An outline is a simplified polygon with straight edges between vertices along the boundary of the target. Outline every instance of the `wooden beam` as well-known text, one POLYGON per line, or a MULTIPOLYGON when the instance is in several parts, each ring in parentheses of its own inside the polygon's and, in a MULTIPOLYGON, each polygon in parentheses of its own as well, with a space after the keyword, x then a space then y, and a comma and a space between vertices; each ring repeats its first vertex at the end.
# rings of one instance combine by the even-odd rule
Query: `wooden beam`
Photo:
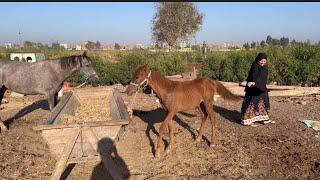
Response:
POLYGON ((130 122, 127 120, 107 120, 105 121, 90 121, 82 123, 74 124, 66 124, 48 125, 41 125, 33 127, 33 130, 37 131, 53 129, 73 128, 78 127, 88 127, 105 126, 117 126, 126 125, 130 122))
POLYGON ((91 162, 98 162, 102 160, 100 156, 98 155, 99 156, 94 156, 82 157, 74 158, 70 158, 67 163, 70 164, 82 163, 91 162))
POLYGON ((53 173, 50 178, 52 180, 59 180, 67 165, 68 160, 76 142, 79 136, 81 129, 79 128, 75 131, 74 135, 69 137, 70 138, 66 144, 65 146, 62 154, 61 157, 56 164, 55 169, 53 173))
MULTIPOLYGON (((113 101, 110 101, 114 103, 113 109, 114 108, 116 109, 113 111, 117 111, 115 115, 112 116, 112 118, 120 117, 118 118, 123 119, 124 119, 130 122, 131 122, 131 119, 129 114, 128 111, 127 107, 124 102, 118 90, 114 90, 113 93, 113 101)), ((115 145, 124 135, 125 131, 127 131, 129 126, 129 124, 127 125, 121 126, 121 127, 118 133, 116 138, 115 139, 115 145)))
POLYGON ((54 124, 58 117, 61 113, 61 112, 66 106, 69 100, 73 94, 73 92, 71 91, 69 92, 68 92, 63 96, 59 102, 54 108, 52 111, 51 115, 50 116, 43 124, 47 125, 50 124, 54 124))

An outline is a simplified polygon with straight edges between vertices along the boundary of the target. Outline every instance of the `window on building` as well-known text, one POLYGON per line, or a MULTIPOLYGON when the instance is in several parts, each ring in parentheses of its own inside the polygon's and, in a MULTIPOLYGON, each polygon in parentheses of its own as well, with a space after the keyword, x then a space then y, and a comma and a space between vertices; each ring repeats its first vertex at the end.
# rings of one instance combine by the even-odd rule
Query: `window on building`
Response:
POLYGON ((32 62, 32 58, 31 57, 27 57, 27 62, 32 62))

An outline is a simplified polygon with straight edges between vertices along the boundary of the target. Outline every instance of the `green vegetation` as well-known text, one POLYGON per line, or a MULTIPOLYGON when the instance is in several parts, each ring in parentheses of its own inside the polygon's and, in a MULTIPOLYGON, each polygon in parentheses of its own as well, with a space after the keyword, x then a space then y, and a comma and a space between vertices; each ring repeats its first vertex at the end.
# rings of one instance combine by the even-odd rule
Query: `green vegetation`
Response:
POLYGON ((247 73, 255 57, 260 51, 264 52, 268 55, 269 77, 269 82, 277 82, 283 85, 297 85, 301 83, 305 83, 314 86, 320 86, 320 46, 302 44, 300 45, 295 45, 290 48, 286 49, 274 47, 265 48, 261 50, 245 51, 215 52, 211 52, 207 59, 203 63, 203 67, 199 74, 200 76, 207 77, 224 81, 240 82, 246 80, 247 73))
MULTIPOLYGON (((99 85, 111 85, 117 83, 126 83, 130 82, 131 76, 134 69, 139 65, 148 64, 151 69, 159 72, 164 75, 171 75, 180 74, 187 70, 187 62, 182 60, 181 54, 177 53, 164 54, 162 53, 154 53, 143 51, 135 51, 137 52, 132 52, 127 55, 120 57, 119 62, 115 63, 108 61, 104 61, 98 56, 91 56, 93 63, 95 69, 99 77, 99 85)), ((78 84, 84 82, 83 77, 79 73, 68 79, 73 83, 78 84)))
MULTIPOLYGON (((263 43, 265 47, 259 47, 255 49, 251 49, 238 51, 232 50, 224 52, 218 51, 208 51, 205 58, 202 48, 194 46, 192 52, 165 52, 159 51, 153 52, 146 50, 138 50, 122 51, 118 50, 102 51, 89 51, 88 53, 92 60, 97 72, 100 77, 100 85, 110 85, 116 83, 126 83, 130 81, 131 75, 134 68, 139 65, 148 64, 152 69, 160 72, 164 75, 169 75, 180 74, 187 71, 187 63, 201 63, 204 67, 199 71, 198 76, 206 77, 224 81, 237 82, 241 82, 245 80, 250 66, 258 52, 266 52, 268 56, 269 76, 269 82, 277 82, 282 85, 297 85, 301 83, 307 84, 313 86, 320 86, 320 44, 312 45, 309 43, 301 43, 293 41, 289 47, 275 46, 269 46, 267 42, 263 43), (111 62, 112 59, 117 62, 111 62)), ((63 49, 49 49, 42 51, 48 59, 55 59, 61 57, 73 55, 79 55, 83 51, 67 51, 63 49)), ((70 81, 77 84, 84 82, 84 79, 78 74, 70 78, 70 81)), ((9 53, 15 50, 5 50, 0 53, 0 57, 9 58, 9 53)), ((268 39, 269 44, 274 39, 268 39)))

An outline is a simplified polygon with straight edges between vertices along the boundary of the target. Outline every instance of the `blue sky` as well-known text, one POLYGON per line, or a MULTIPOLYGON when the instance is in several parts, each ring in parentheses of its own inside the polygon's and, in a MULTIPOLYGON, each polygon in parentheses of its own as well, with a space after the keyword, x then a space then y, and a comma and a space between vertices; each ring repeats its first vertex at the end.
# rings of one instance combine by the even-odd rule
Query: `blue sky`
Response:
MULTIPOLYGON (((83 42, 87 40, 99 41, 103 43, 141 43, 146 44, 151 42, 151 20, 155 13, 155 8, 154 3, 149 2, 121 3, 49 3, 32 3, 0 3, 1 28, 0 31, 0 46, 5 42, 18 42, 18 36, 19 28, 21 28, 23 35, 23 40, 29 40, 37 42, 48 43, 56 41, 72 44, 83 42)), ((243 43, 247 41, 260 41, 268 35, 279 38, 283 36, 303 41, 310 39, 312 43, 320 41, 320 23, 317 23, 320 16, 320 3, 279 3, 271 2, 263 3, 259 2, 255 3, 231 3, 197 2, 196 5, 201 13, 205 14, 203 25, 201 29, 192 40, 192 42, 201 42, 205 40, 209 43, 216 44, 226 42, 243 43)))

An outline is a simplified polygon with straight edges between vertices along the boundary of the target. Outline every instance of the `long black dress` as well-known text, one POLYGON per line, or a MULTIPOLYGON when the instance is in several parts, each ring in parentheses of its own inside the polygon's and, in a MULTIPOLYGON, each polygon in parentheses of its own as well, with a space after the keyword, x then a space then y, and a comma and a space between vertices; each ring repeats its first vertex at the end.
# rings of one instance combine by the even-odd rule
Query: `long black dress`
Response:
POLYGON ((268 112, 270 109, 268 90, 266 86, 268 81, 268 66, 261 66, 258 64, 260 60, 268 58, 264 53, 259 53, 255 60, 252 64, 247 78, 247 82, 255 82, 255 86, 251 87, 246 86, 245 90, 246 94, 242 106, 241 111, 242 117, 241 122, 245 125, 250 125, 255 122, 260 121, 268 121, 269 119, 268 112))

